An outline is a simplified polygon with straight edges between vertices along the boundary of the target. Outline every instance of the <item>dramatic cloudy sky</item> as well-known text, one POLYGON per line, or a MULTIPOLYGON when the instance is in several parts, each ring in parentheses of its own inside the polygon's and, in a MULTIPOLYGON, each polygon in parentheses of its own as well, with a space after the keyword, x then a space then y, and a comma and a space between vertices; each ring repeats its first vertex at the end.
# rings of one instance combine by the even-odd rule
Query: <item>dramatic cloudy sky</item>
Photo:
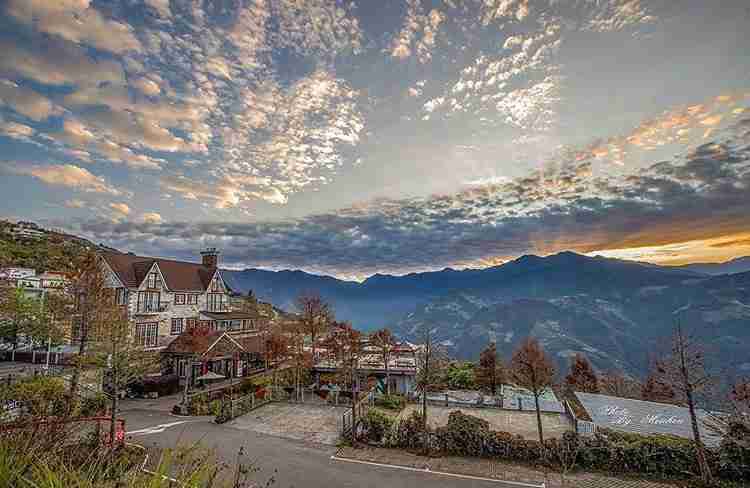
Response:
POLYGON ((0 215, 64 228, 121 249, 189 259, 207 244, 222 248, 224 265, 239 267, 297 268, 357 279, 373 273, 490 265, 526 253, 549 253, 565 249, 673 264, 695 261, 719 261, 750 253, 750 6, 743 0, 372 0, 4 0, 0 10, 0 215))

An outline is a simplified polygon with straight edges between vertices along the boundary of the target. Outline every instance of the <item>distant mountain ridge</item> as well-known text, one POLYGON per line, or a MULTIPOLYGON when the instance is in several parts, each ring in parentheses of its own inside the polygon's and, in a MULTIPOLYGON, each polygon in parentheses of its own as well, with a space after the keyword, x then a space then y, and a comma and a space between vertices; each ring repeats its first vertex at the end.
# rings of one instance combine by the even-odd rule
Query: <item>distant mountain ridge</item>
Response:
POLYGON ((697 263, 679 266, 675 266, 674 268, 698 272, 703 274, 712 275, 733 274, 746 272, 750 271, 750 256, 740 257, 723 263, 697 263))
POLYGON ((286 309, 294 309, 294 299, 301 291, 315 290, 334 305, 337 318, 351 321, 364 331, 387 325, 402 338, 417 340, 417 330, 423 325, 429 325, 454 356, 474 360, 489 341, 496 341, 501 353, 509 356, 519 340, 528 335, 538 337, 562 366, 574 352, 585 352, 599 369, 617 368, 636 373, 643 372, 648 355, 662 338, 668 335, 677 317, 718 345, 722 361, 746 373, 750 371, 750 360, 746 352, 750 347, 750 273, 714 276, 681 267, 669 267, 563 252, 547 257, 527 255, 499 266, 484 269, 446 270, 401 276, 375 275, 361 283, 342 281, 301 272, 249 270, 224 272, 230 286, 243 290, 253 289, 258 297, 286 309))

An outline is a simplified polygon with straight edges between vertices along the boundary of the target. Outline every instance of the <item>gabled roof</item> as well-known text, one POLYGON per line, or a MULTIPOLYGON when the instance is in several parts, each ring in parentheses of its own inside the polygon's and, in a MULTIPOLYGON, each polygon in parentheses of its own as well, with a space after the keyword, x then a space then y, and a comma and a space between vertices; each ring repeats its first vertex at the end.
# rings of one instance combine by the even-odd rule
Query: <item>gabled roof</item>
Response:
POLYGON ((202 292, 207 289, 217 269, 207 267, 200 263, 195 263, 158 258, 138 256, 131 254, 126 254, 106 252, 101 254, 103 258, 124 285, 129 288, 136 288, 142 283, 149 271, 156 262, 164 278, 165 284, 170 291, 181 291, 202 292))
POLYGON ((175 338, 162 352, 176 354, 190 354, 208 359, 219 357, 225 357, 233 355, 234 353, 253 352, 260 352, 262 345, 262 338, 256 337, 234 338, 225 331, 218 331, 207 334, 198 334, 187 331, 175 338))

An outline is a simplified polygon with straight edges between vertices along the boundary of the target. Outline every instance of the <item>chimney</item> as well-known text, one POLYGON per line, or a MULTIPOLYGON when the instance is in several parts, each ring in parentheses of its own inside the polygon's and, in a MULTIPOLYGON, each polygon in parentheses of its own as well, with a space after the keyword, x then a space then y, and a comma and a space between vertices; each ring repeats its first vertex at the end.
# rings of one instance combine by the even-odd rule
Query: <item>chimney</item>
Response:
POLYGON ((203 266, 210 268, 217 268, 218 264, 218 259, 219 253, 216 248, 208 248, 201 252, 203 266))

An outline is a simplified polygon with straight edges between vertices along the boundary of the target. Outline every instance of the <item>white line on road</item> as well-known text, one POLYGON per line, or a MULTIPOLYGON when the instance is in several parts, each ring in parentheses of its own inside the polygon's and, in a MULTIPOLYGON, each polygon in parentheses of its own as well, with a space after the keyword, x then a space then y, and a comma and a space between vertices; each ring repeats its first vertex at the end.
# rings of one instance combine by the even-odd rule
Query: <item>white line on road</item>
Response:
POLYGON ((343 458, 333 455, 330 459, 337 461, 369 465, 388 468, 405 470, 408 471, 446 476, 458 478, 499 483, 530 488, 545 488, 545 483, 538 484, 504 480, 467 475, 416 468, 404 466, 371 462, 353 459, 343 458))
POLYGON ((164 432, 167 428, 176 426, 181 424, 193 422, 198 422, 198 420, 194 420, 192 421, 178 421, 169 423, 161 424, 155 426, 137 430, 131 431, 126 432, 127 435, 146 435, 164 432))

